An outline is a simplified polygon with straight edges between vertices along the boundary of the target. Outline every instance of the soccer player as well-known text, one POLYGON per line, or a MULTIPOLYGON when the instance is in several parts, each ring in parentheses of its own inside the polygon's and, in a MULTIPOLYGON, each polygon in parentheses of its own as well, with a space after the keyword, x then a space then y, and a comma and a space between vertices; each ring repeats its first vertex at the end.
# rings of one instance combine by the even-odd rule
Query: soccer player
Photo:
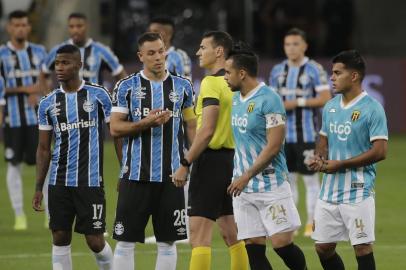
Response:
POLYGON ((184 185, 188 175, 190 165, 194 162, 191 174, 191 180, 189 188, 189 195, 188 214, 190 218, 190 242, 193 247, 189 270, 205 270, 210 269, 211 261, 211 247, 213 224, 217 223, 225 243, 229 248, 231 260, 231 270, 248 269, 248 259, 244 242, 237 240, 237 229, 233 214, 232 199, 227 193, 227 188, 231 181, 233 166, 234 144, 231 128, 231 102, 233 94, 224 79, 224 68, 225 60, 232 46, 232 38, 228 33, 220 31, 212 31, 204 34, 199 49, 196 54, 199 58, 200 67, 206 69, 209 75, 205 77, 202 81, 195 111, 197 115, 197 129, 194 141, 173 178, 175 185, 180 186, 184 185))
POLYGON ((57 78, 61 85, 41 100, 38 113, 39 123, 39 143, 37 153, 37 176, 35 193, 32 202, 33 208, 37 211, 41 211, 42 191, 46 175, 51 161, 49 184, 49 207, 50 221, 49 226, 52 231, 53 244, 52 253, 52 259, 53 269, 72 269, 71 254, 72 225, 75 220, 75 232, 85 235, 86 241, 89 247, 94 253, 99 269, 112 269, 112 251, 108 243, 104 240, 103 233, 105 229, 105 199, 103 185, 103 122, 108 123, 110 119, 111 103, 110 95, 106 89, 100 86, 86 82, 80 78, 79 73, 82 64, 79 49, 75 46, 67 44, 59 48, 56 54, 55 67, 57 78), (55 138, 55 145, 51 156, 51 146, 52 134, 55 138))
POLYGON ((285 135, 285 122, 286 116, 282 101, 276 92, 257 80, 258 58, 252 51, 239 49, 231 52, 225 64, 225 79, 232 90, 237 93, 233 96, 232 117, 232 127, 235 143, 235 147, 233 181, 228 188, 228 193, 233 196, 234 213, 238 229, 238 238, 245 241, 251 269, 273 269, 266 257, 266 237, 270 237, 273 248, 289 268, 300 270, 307 269, 304 255, 300 248, 293 243, 293 235, 295 230, 300 227, 300 218, 294 202, 288 181, 288 172, 283 147, 285 135))
POLYGON ((354 249, 359 270, 375 269, 375 263, 372 245, 375 239, 374 233, 375 213, 374 187, 376 174, 375 163, 386 158, 388 136, 386 116, 383 107, 363 90, 361 84, 365 74, 365 62, 356 50, 342 52, 333 58, 333 65, 331 79, 333 88, 337 94, 323 109, 320 137, 317 145, 315 158, 311 163, 311 168, 318 171, 324 172, 320 195, 316 205, 314 231, 312 237, 316 242, 316 250, 323 268, 337 270, 344 269, 344 265, 340 257, 335 250, 338 241, 350 241, 354 249))
POLYGON ((185 137, 182 122, 186 122, 187 138, 192 141, 195 130, 195 115, 193 111, 194 92, 190 81, 182 77, 170 74, 166 69, 165 64, 166 50, 160 34, 148 32, 140 36, 138 40, 138 56, 144 67, 142 71, 131 75, 117 84, 114 91, 111 127, 112 136, 121 137, 123 142, 119 191, 113 235, 114 239, 118 240, 114 253, 114 269, 121 270, 134 269, 134 254, 135 242, 144 243, 146 226, 151 215, 154 232, 157 243, 157 253, 156 270, 175 270, 177 261, 176 240, 181 240, 187 238, 185 219, 186 213, 183 188, 175 187, 171 182, 171 176, 179 166, 184 155, 183 150, 185 137))
POLYGON ((56 52, 60 46, 67 44, 72 44, 79 47, 83 64, 80 73, 84 80, 93 83, 102 84, 102 72, 106 69, 110 71, 111 73, 117 80, 122 79, 127 76, 126 72, 123 67, 119 62, 118 59, 110 49, 109 47, 88 37, 88 26, 87 17, 81 13, 71 13, 68 18, 68 30, 70 37, 70 39, 56 46, 50 51, 45 63, 43 66, 43 72, 49 75, 54 68, 56 52))
POLYGON ((8 191, 13 209, 15 214, 15 219, 14 230, 23 230, 27 229, 27 221, 24 213, 23 206, 22 161, 29 165, 35 165, 35 153, 38 142, 38 132, 36 112, 36 107, 38 103, 38 96, 41 91, 41 87, 44 80, 40 75, 41 67, 46 57, 46 52, 44 47, 27 41, 31 28, 26 12, 18 10, 10 13, 8 17, 7 29, 10 39, 7 44, 0 47, 0 108, 4 131, 5 159, 7 162, 7 172, 6 176, 8 191))
POLYGON ((172 41, 174 37, 175 31, 175 24, 172 18, 166 17, 154 17, 150 22, 149 27, 149 31, 153 32, 160 33, 164 42, 166 50, 167 50, 166 67, 169 72, 173 74, 179 75, 188 79, 191 80, 191 61, 189 57, 186 52, 178 48, 176 48, 172 45, 172 41))
POLYGON ((305 227, 304 236, 310 237, 312 230, 312 225, 315 206, 320 189, 319 178, 319 174, 309 169, 308 164, 314 154, 317 124, 318 109, 322 107, 331 97, 326 73, 321 65, 305 56, 305 53, 307 48, 306 35, 302 30, 294 28, 285 33, 284 44, 284 48, 287 59, 273 68, 270 77, 270 86, 274 87, 283 99, 285 108, 287 112, 286 129, 286 139, 285 150, 287 161, 288 169, 290 173, 290 183, 296 205, 298 201, 298 196, 297 183, 298 173, 303 176, 306 192, 307 223, 305 227))

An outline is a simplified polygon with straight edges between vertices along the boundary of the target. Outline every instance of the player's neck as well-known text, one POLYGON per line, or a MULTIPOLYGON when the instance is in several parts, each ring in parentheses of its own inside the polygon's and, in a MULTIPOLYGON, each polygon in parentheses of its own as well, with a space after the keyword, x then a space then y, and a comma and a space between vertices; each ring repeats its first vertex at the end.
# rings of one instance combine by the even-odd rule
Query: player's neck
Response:
POLYGON ((217 73, 221 70, 224 69, 225 65, 225 59, 222 58, 218 58, 214 64, 208 68, 207 68, 209 75, 213 75, 217 73))
POLYGON ((242 85, 240 92, 242 97, 246 97, 247 96, 258 87, 259 83, 256 79, 257 78, 248 78, 242 85))
POLYGON ((361 86, 357 86, 355 87, 354 87, 348 91, 344 93, 343 94, 343 98, 342 100, 344 105, 346 105, 356 98, 362 93, 362 89, 361 86))
POLYGON ((160 72, 151 72, 150 70, 146 69, 144 69, 143 72, 144 74, 149 80, 154 81, 163 81, 165 79, 166 75, 166 70, 164 70, 160 72))
POLYGON ((291 66, 300 66, 302 63, 305 57, 305 55, 302 56, 296 59, 288 59, 288 64, 291 66))
POLYGON ((81 89, 79 89, 82 83, 82 80, 78 77, 73 79, 72 79, 65 82, 61 82, 62 87, 65 92, 76 92, 81 89))
POLYGON ((87 43, 89 39, 86 37, 85 39, 79 42, 73 44, 76 46, 80 48, 84 47, 87 43))
POLYGON ((27 41, 26 40, 22 40, 12 39, 10 41, 14 48, 18 50, 24 49, 25 47, 25 45, 27 41))

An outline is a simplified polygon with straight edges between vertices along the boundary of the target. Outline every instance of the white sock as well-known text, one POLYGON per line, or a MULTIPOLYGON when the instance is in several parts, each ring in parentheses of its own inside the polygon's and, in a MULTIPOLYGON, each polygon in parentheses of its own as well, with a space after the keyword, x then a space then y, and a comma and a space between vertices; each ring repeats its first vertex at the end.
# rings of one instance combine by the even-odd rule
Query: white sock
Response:
POLYGON ((297 184, 297 177, 298 179, 297 173, 289 173, 289 180, 290 186, 292 193, 293 199, 296 205, 298 204, 298 197, 299 199, 297 184))
POLYGON ((307 224, 309 224, 313 222, 316 203, 320 192, 320 187, 319 176, 316 172, 316 174, 310 175, 303 175, 306 191, 306 195, 307 217, 307 224))
POLYGON ((43 189, 43 199, 45 214, 48 218, 49 221, 49 217, 48 200, 48 189, 50 173, 50 169, 49 169, 44 182, 43 189))
POLYGON ((176 246, 174 242, 170 243, 162 242, 157 242, 157 254, 156 265, 155 270, 176 270, 177 258, 177 251, 176 246))
POLYGON ((113 269, 116 270, 134 270, 134 255, 135 243, 131 242, 118 241, 115 248, 114 252, 113 263, 113 269))
POLYGON ((8 162, 7 174, 6 179, 7 177, 7 184, 10 200, 16 216, 19 216, 24 214, 23 205, 23 194, 22 185, 21 168, 21 164, 15 165, 11 164, 13 163, 8 162))
POLYGON ((103 250, 98 253, 94 253, 96 259, 97 265, 98 265, 100 270, 112 270, 113 268, 113 255, 112 250, 110 246, 107 241, 105 241, 105 245, 103 249, 103 250))
POLYGON ((72 268, 71 250, 71 246, 70 245, 66 246, 57 246, 53 245, 52 248, 52 260, 53 270, 71 270, 72 268))

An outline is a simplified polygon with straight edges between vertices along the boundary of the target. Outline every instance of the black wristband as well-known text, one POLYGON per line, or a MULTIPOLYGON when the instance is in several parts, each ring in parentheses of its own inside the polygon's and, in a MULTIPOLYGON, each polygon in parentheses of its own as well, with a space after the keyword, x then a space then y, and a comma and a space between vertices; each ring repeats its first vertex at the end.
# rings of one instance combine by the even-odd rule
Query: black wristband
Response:
POLYGON ((185 167, 189 167, 188 168, 192 165, 191 164, 187 159, 183 158, 180 160, 180 164, 185 167))

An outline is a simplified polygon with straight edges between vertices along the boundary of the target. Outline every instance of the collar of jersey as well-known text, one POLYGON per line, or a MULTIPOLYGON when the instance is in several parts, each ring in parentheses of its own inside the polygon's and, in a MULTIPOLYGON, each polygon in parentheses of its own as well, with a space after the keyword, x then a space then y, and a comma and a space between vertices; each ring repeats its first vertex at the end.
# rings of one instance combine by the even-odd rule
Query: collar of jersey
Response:
MULTIPOLYGON (((83 79, 82 82, 80 86, 79 87, 76 92, 80 91, 84 86, 85 85, 85 81, 83 79)), ((61 84, 60 86, 60 90, 65 93, 67 92, 63 89, 62 85, 61 84)))
MULTIPOLYGON (((145 79, 149 81, 153 81, 154 80, 150 80, 144 73, 144 70, 141 70, 140 73, 141 76, 145 79)), ((171 74, 167 71, 169 70, 166 70, 166 74, 164 78, 161 80, 164 81, 168 78, 168 76, 171 74)))
POLYGON ((340 107, 343 109, 348 109, 355 105, 357 103, 365 96, 367 96, 367 93, 364 91, 361 92, 361 93, 346 105, 343 104, 343 97, 341 94, 340 101, 340 107))
POLYGON ((309 58, 305 56, 302 60, 302 62, 298 65, 300 66, 296 66, 290 65, 288 60, 286 60, 287 65, 291 67, 298 67, 302 66, 308 62, 309 60, 309 58))
MULTIPOLYGON (((85 48, 89 46, 93 43, 93 39, 92 38, 88 38, 88 39, 83 47, 79 47, 81 48, 85 48)), ((68 42, 69 44, 74 45, 76 44, 74 44, 72 39, 69 39, 68 42)))
POLYGON ((174 46, 171 46, 167 51, 167 53, 175 50, 174 46))
POLYGON ((240 92, 240 102, 245 102, 251 98, 258 92, 261 87, 265 86, 264 82, 262 82, 258 84, 251 92, 248 96, 244 97, 243 98, 240 92))
MULTIPOLYGON (((8 41, 7 44, 7 45, 10 49, 14 51, 18 51, 18 49, 14 47, 12 43, 10 42, 12 41, 8 41)), ((24 47, 23 50, 27 49, 29 45, 29 42, 25 41, 24 43, 24 47)))

